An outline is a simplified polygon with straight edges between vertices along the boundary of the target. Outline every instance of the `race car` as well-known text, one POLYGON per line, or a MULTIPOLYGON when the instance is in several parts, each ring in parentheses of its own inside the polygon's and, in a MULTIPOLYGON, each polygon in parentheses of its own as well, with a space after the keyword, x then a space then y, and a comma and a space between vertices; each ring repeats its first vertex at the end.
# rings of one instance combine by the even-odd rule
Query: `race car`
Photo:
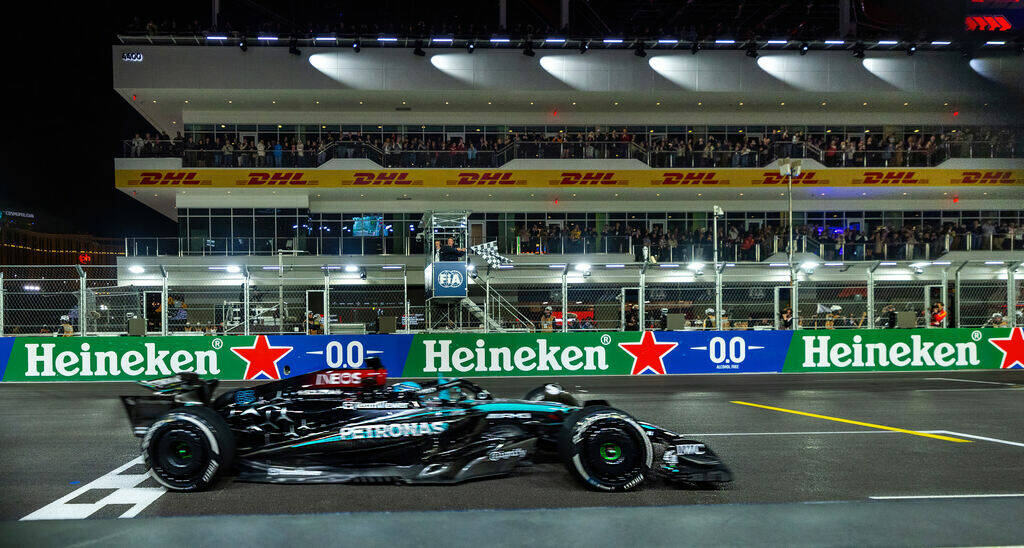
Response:
POLYGON ((369 358, 367 369, 325 369, 214 395, 218 382, 187 373, 139 383, 156 393, 148 396, 121 396, 135 434, 142 438, 141 453, 152 478, 171 491, 200 491, 211 487, 221 475, 233 473, 239 481, 283 483, 363 483, 452 484, 474 479, 508 475, 518 467, 541 462, 559 461, 586 487, 601 491, 629 491, 656 477, 685 485, 708 487, 732 480, 731 472, 706 444, 639 420, 601 400, 582 402, 556 384, 546 384, 527 393, 523 399, 495 399, 488 391, 465 379, 441 378, 424 383, 400 382, 387 385, 387 374, 377 358, 369 358))

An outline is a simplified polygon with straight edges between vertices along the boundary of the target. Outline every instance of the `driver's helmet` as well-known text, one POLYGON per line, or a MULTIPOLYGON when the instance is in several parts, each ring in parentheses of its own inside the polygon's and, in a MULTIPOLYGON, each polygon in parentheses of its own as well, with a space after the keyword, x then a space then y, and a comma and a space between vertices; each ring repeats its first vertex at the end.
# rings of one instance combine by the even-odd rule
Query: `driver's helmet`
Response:
POLYGON ((402 392, 413 391, 421 389, 421 385, 415 382, 407 381, 397 383, 392 386, 392 390, 395 392, 402 392))
POLYGON ((707 308, 704 312, 708 315, 713 315, 715 311, 715 309, 711 308, 707 308))

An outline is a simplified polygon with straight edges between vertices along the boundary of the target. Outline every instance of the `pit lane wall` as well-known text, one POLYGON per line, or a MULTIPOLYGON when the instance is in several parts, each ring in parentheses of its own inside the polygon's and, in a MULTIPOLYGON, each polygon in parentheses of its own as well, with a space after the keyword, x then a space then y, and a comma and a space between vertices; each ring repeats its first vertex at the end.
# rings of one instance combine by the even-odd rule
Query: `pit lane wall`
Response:
POLYGON ((862 372, 870 371, 1024 369, 1024 328, 1007 329, 823 330, 777 331, 684 331, 561 333, 344 335, 335 336, 275 335, 207 337, 0 337, 0 377, 5 382, 147 380, 186 371, 224 380, 260 380, 285 378, 325 368, 347 369, 363 367, 369 357, 379 357, 392 377, 455 377, 634 375, 732 373, 862 372))

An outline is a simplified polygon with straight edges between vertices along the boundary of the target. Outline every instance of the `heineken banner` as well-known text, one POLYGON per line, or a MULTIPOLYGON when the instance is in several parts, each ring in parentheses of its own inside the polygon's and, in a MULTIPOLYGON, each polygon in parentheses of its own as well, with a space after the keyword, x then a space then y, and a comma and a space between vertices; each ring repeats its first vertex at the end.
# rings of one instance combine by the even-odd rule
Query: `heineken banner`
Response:
POLYGON ((1007 329, 817 330, 783 331, 674 331, 563 333, 343 335, 335 336, 275 335, 208 337, 0 337, 0 377, 4 381, 99 381, 147 379, 187 372, 227 380, 268 380, 285 378, 325 368, 343 369, 365 367, 368 358, 379 358, 391 377, 637 375, 736 373, 1015 369, 1024 369, 1024 328, 1007 329))

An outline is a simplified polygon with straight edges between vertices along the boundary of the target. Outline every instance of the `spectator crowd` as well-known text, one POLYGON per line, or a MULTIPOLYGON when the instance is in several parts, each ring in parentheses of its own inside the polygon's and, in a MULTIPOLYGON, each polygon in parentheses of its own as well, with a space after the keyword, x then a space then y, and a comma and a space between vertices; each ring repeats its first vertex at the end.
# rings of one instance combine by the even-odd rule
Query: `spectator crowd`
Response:
POLYGON ((599 131, 546 133, 522 132, 503 134, 484 133, 459 136, 452 134, 390 135, 350 132, 287 136, 280 135, 255 137, 232 135, 183 137, 179 131, 173 139, 165 134, 137 134, 125 144, 125 152, 132 157, 161 156, 182 156, 188 167, 314 167, 332 158, 371 158, 385 167, 497 167, 514 158, 583 159, 638 158, 654 167, 759 167, 781 157, 806 157, 818 160, 827 166, 903 167, 935 165, 948 157, 1006 157, 1015 152, 1015 134, 1008 129, 981 128, 932 134, 833 136, 829 134, 813 135, 784 131, 756 136, 677 135, 657 136, 631 133, 624 128, 599 131))
MULTIPOLYGON (((795 250, 822 254, 823 260, 905 260, 935 257, 948 251, 990 249, 995 250, 1024 250, 1024 228, 1013 222, 1001 222, 990 220, 974 220, 966 224, 906 224, 900 227, 881 225, 867 232, 855 228, 815 225, 794 226, 795 250)), ((570 222, 565 225, 536 222, 515 224, 504 252, 517 253, 630 253, 636 262, 705 261, 713 259, 714 235, 708 227, 701 226, 690 230, 656 224, 651 228, 625 222, 608 222, 598 230, 593 222, 570 222)), ((745 228, 734 223, 719 229, 718 240, 722 260, 739 261, 765 260, 774 250, 785 251, 789 227, 777 224, 765 224, 745 228)))

